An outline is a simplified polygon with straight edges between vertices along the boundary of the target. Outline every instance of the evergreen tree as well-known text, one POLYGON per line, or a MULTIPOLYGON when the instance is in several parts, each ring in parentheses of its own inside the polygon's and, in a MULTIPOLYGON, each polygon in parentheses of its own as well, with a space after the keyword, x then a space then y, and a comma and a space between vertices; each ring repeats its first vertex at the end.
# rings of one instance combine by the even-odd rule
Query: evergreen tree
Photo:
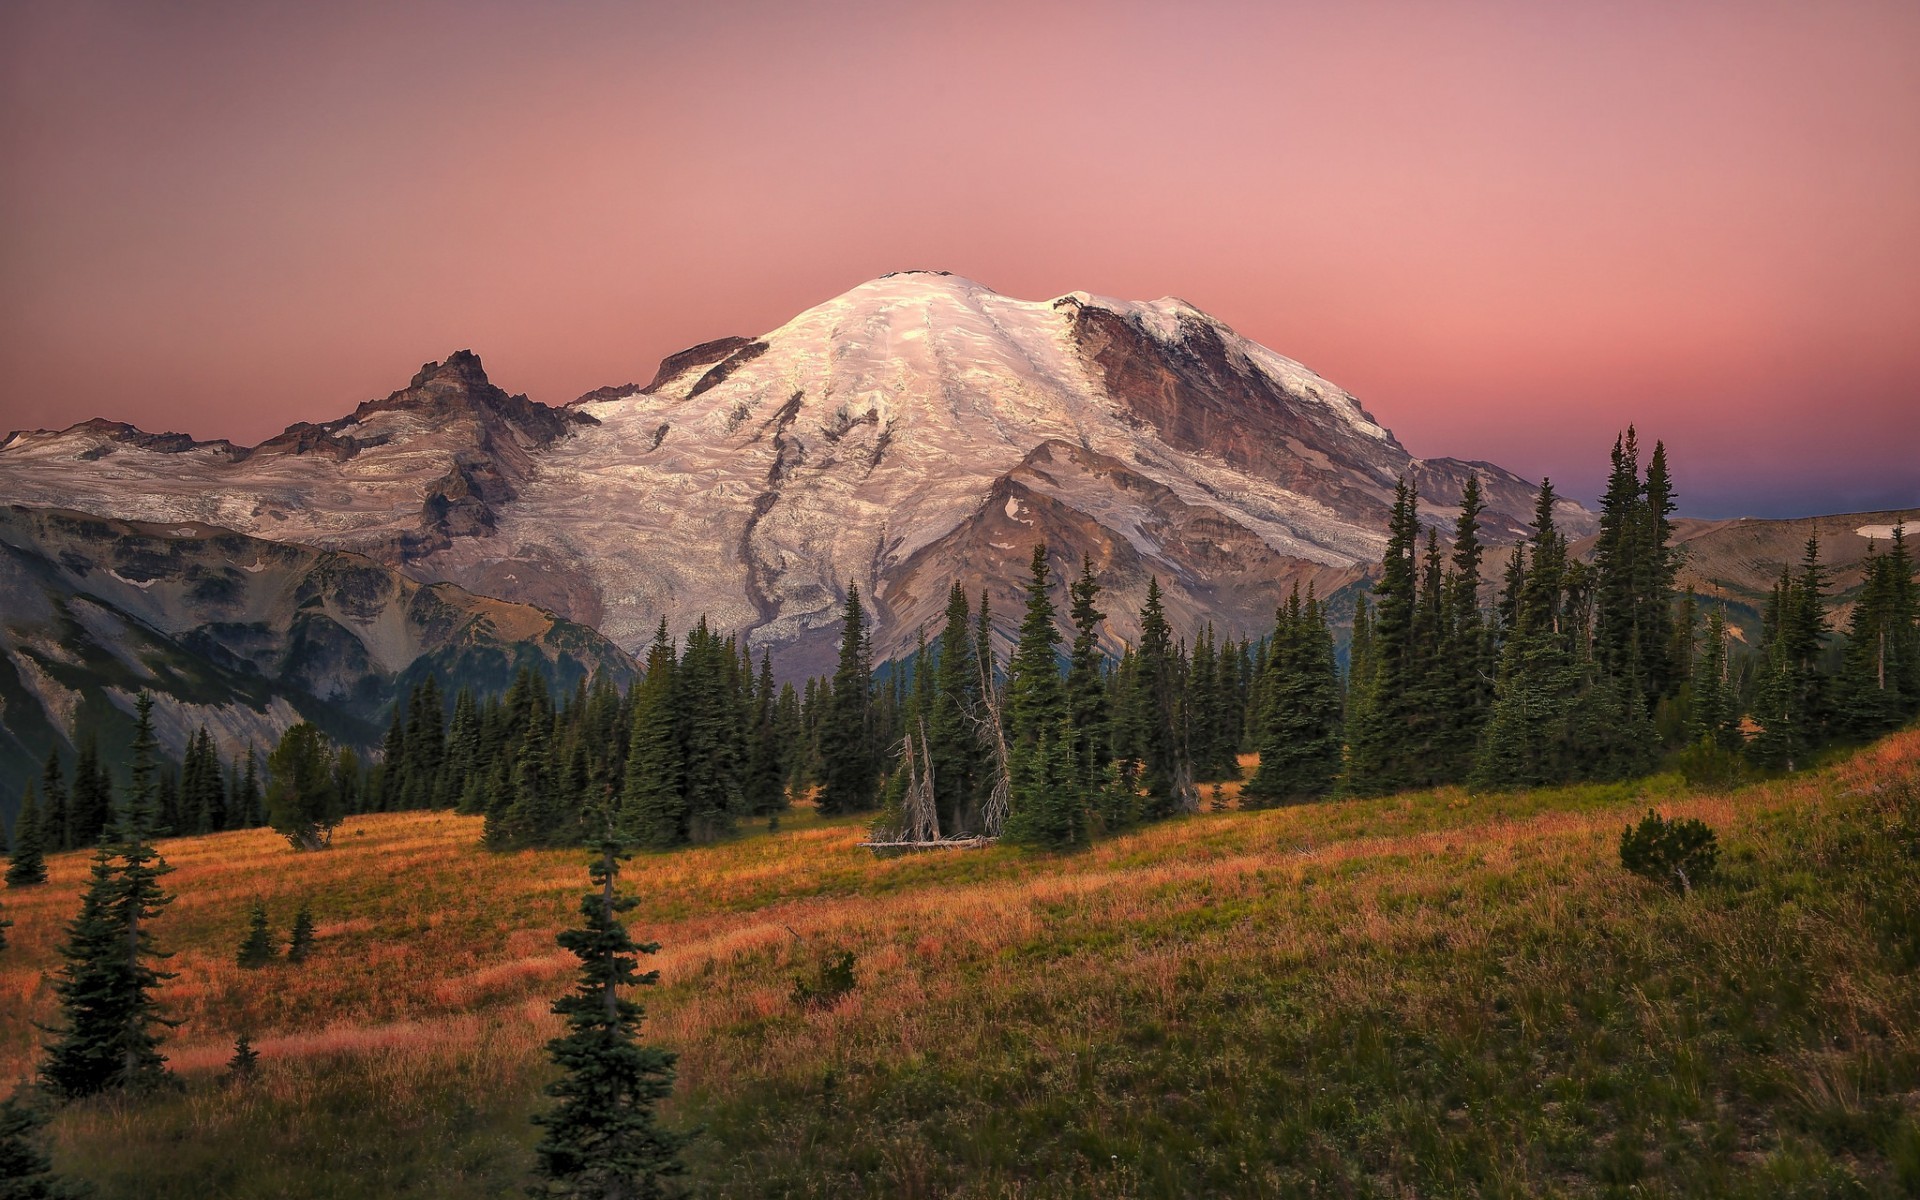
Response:
POLYGON ((536 1149, 536 1174, 549 1183, 528 1190, 535 1195, 568 1195, 647 1200, 668 1195, 667 1181, 684 1171, 677 1155, 687 1138, 658 1126, 654 1106, 672 1093, 675 1054, 638 1042, 644 1009, 621 992, 657 982, 658 972, 636 973, 637 955, 656 953, 657 943, 634 943, 619 916, 637 903, 615 889, 622 855, 616 842, 608 840, 589 868, 595 889, 581 900, 582 926, 560 933, 558 943, 581 961, 578 987, 554 1005, 554 1012, 564 1018, 568 1032, 548 1042, 549 1055, 564 1074, 544 1091, 558 1102, 554 1109, 533 1119, 545 1132, 536 1149))
POLYGON ((89 1189, 66 1181, 53 1174, 50 1156, 37 1144, 48 1118, 44 1110, 30 1104, 24 1091, 0 1103, 0 1200, 74 1200, 89 1194, 89 1189))
POLYGON ((247 759, 245 769, 237 788, 234 809, 238 828, 256 828, 265 823, 265 805, 259 781, 257 755, 251 743, 247 750, 247 759))
POLYGON ((1008 664, 1006 718, 1010 742, 1017 747, 1031 745, 1044 736, 1050 737, 1066 714, 1066 699, 1059 669, 1057 649, 1061 639, 1056 624, 1056 610, 1049 595, 1050 577, 1044 542, 1034 546, 1026 592, 1026 607, 1014 652, 1008 664))
POLYGON ((1464 780, 1471 771, 1475 750, 1492 706, 1497 663, 1493 633, 1480 608, 1482 548, 1478 538, 1479 518, 1485 507, 1477 474, 1469 476, 1463 490, 1461 512, 1454 529, 1445 610, 1441 662, 1435 669, 1444 679, 1435 692, 1440 706, 1433 778, 1450 782, 1464 780))
POLYGON ((1320 606, 1310 589, 1304 606, 1297 585, 1278 613, 1270 645, 1262 708, 1255 721, 1260 764, 1242 792, 1243 802, 1252 807, 1314 799, 1331 793, 1341 766, 1342 750, 1338 680, 1331 634, 1320 606))
POLYGON ((745 746, 741 728, 737 681, 737 661, 731 649, 710 630, 703 616, 689 634, 676 679, 681 741, 683 793, 687 811, 688 835, 693 841, 708 842, 731 832, 735 816, 746 811, 741 781, 745 746))
POLYGON ((1808 754, 1823 742, 1826 730, 1827 694, 1820 662, 1825 636, 1825 567, 1820 563, 1817 534, 1809 537, 1798 575, 1785 568, 1773 592, 1765 615, 1762 644, 1763 664, 1752 714, 1760 729, 1748 746, 1749 754, 1764 767, 1791 770, 1804 763, 1808 754))
POLYGON ((227 1064, 228 1077, 231 1081, 243 1082, 252 1078, 257 1072, 259 1055, 246 1034, 242 1034, 236 1039, 234 1052, 227 1064))
POLYGON ((41 822, 45 849, 52 851, 62 851, 74 848, 70 830, 69 796, 65 783, 58 751, 56 747, 49 749, 42 775, 42 798, 43 804, 41 822))
POLYGON ((971 631, 971 611, 965 591, 956 580, 950 588, 943 629, 939 639, 933 706, 928 725, 929 758, 933 765, 935 802, 943 830, 954 836, 980 829, 980 789, 984 766, 978 723, 980 719, 980 669, 971 631))
POLYGON ((34 788, 29 784, 12 832, 10 860, 5 880, 9 887, 29 886, 44 883, 48 877, 44 857, 45 841, 41 809, 37 801, 34 788))
POLYGON ((1904 527, 1895 526, 1890 553, 1876 554, 1871 541, 1864 571, 1866 579, 1850 618, 1841 669, 1834 683, 1834 724, 1846 735, 1864 740, 1892 730, 1920 711, 1920 678, 1916 677, 1916 659, 1920 659, 1920 614, 1917 609, 1913 563, 1905 545, 1904 527))
POLYGON ((90 732, 79 737, 69 821, 71 838, 69 849, 97 845, 112 819, 113 800, 111 779, 100 763, 94 738, 90 732))
POLYGON ((1142 815, 1152 820, 1198 809, 1198 800, 1180 718, 1181 670, 1156 577, 1151 577, 1140 621, 1141 635, 1127 700, 1133 735, 1138 739, 1134 755, 1140 765, 1140 783, 1146 794, 1142 815))
POLYGON ((1088 845, 1087 798, 1079 777, 1072 728, 1064 717, 1050 730, 1045 730, 1018 755, 1015 793, 1019 800, 1009 813, 1005 836, 1011 840, 1062 852, 1088 845))
POLYGON ((1082 793, 1091 797, 1104 783, 1112 751, 1108 696, 1099 641, 1100 624, 1107 615, 1096 606, 1101 588, 1088 555, 1083 555, 1082 572, 1070 589, 1070 613, 1075 631, 1066 686, 1067 714, 1072 735, 1075 772, 1082 793))
POLYGON ((1694 666, 1691 687, 1688 738, 1693 743, 1708 743, 1723 751, 1740 750, 1743 740, 1738 723, 1738 696, 1731 677, 1725 621, 1722 612, 1717 610, 1709 614, 1702 652, 1694 666))
POLYGON ((649 652, 645 674, 632 690, 632 725, 619 821, 624 842, 652 849, 663 849, 683 843, 687 837, 687 810, 682 788, 675 678, 677 659, 663 619, 649 652))
POLYGON ((250 906, 248 929, 239 947, 236 958, 238 965, 244 968, 257 968, 267 964, 277 957, 279 951, 277 940, 269 923, 266 907, 263 901, 256 898, 250 906))
POLYGON ((315 925, 309 905, 303 902, 298 911, 292 927, 287 956, 290 963, 301 963, 311 954, 315 940, 315 925))
POLYGON ((850 582, 846 603, 839 663, 833 677, 831 701, 820 732, 822 778, 817 807, 823 815, 867 812, 877 805, 879 767, 870 690, 871 676, 870 652, 858 588, 850 582))
POLYGON ((340 794, 331 747, 323 734, 315 726, 302 721, 285 731, 267 760, 269 779, 265 804, 269 823, 297 849, 310 851, 326 848, 346 810, 340 794))
POLYGON ((152 729, 152 698, 144 693, 139 697, 129 786, 108 840, 96 850, 89 884, 61 952, 64 962, 54 985, 63 1023, 40 1071, 44 1084, 57 1095, 74 1099, 110 1089, 140 1090, 167 1079, 157 1026, 164 1024, 151 993, 171 975, 152 966, 149 960, 164 957, 155 949, 149 924, 169 903, 158 882, 169 869, 151 842, 157 803, 156 765, 157 748, 152 729))
POLYGON ((780 724, 769 651, 763 651, 758 681, 754 690, 750 723, 750 741, 745 780, 747 811, 755 817, 771 817, 788 807, 785 785, 780 724))
POLYGON ((1373 590, 1377 600, 1371 632, 1366 675, 1353 675, 1353 688, 1358 700, 1348 722, 1347 788, 1358 795, 1379 795, 1413 786, 1420 780, 1422 748, 1416 744, 1417 706, 1422 701, 1416 620, 1419 587, 1417 493, 1410 479, 1403 479, 1397 484, 1380 579, 1373 590))

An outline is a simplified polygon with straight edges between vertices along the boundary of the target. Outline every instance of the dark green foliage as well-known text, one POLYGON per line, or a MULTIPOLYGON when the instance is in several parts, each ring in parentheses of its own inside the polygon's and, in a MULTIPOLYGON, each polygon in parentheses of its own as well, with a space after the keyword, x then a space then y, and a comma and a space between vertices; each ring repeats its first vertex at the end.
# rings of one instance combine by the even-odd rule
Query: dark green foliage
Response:
POLYGON ((1903 526, 1895 526, 1890 552, 1878 554, 1870 542, 1865 581, 1849 622, 1845 653, 1834 687, 1834 723, 1837 732, 1854 739, 1866 739, 1888 732, 1920 713, 1920 590, 1914 579, 1915 565, 1907 548, 1903 526))
POLYGON ((21 1092, 0 1103, 0 1200, 64 1200, 88 1195, 84 1187, 62 1179, 52 1173, 50 1158, 38 1143, 48 1117, 44 1110, 29 1103, 28 1094, 21 1092))
POLYGON ((819 963, 812 979, 801 976, 795 978, 789 1000, 797 1007, 806 1008, 830 1008, 856 987, 855 965, 857 960, 853 951, 842 949, 829 955, 819 963))
POLYGON ((257 1072, 259 1055, 246 1034, 241 1034, 236 1040, 233 1054, 226 1064, 228 1079, 233 1082, 244 1082, 250 1080, 257 1072))
POLYGON ((42 1082, 57 1095, 73 1099, 112 1089, 141 1091, 167 1079, 157 1026, 164 1024, 151 993, 171 975, 152 966, 150 960, 162 957, 154 946, 149 924, 171 899, 160 890, 159 880, 169 869, 152 844, 157 793, 151 698, 143 694, 137 701, 137 721, 129 786, 108 840, 97 849, 80 912, 68 926, 62 966, 53 986, 60 1003, 60 1026, 40 1071, 42 1082))
POLYGON ((1157 578, 1151 578, 1140 621, 1141 631, 1139 647, 1121 678, 1123 725, 1116 740, 1124 738, 1118 756, 1131 767, 1136 764, 1139 785, 1145 793, 1141 815, 1150 820, 1198 810, 1198 793, 1194 786, 1181 710, 1183 671, 1166 617, 1157 578))
POLYGON ((560 933, 558 943, 581 960, 577 988, 554 1004, 553 1011, 564 1019, 568 1032, 548 1042, 548 1054, 564 1074, 544 1089, 558 1104, 533 1119, 545 1132, 536 1148, 536 1175, 545 1182, 529 1188, 529 1194, 645 1199, 666 1196, 667 1182, 684 1171, 677 1153, 688 1139, 657 1124, 655 1106, 672 1093, 676 1055, 638 1041, 645 1010, 622 992, 657 983, 658 972, 637 973, 638 955, 656 953, 657 943, 634 943, 620 917, 637 902, 616 890, 621 854, 617 842, 607 841, 589 867, 594 889, 581 900, 582 925, 560 933))
POLYGON ((45 841, 42 812, 33 787, 29 784, 12 832, 10 859, 4 882, 10 887, 29 886, 44 883, 48 877, 44 857, 45 841))
POLYGON ((656 850, 684 843, 687 835, 687 812, 682 783, 682 761, 677 734, 678 719, 674 701, 677 660, 663 620, 649 653, 645 674, 631 693, 632 725, 620 819, 624 839, 631 844, 656 850))
POLYGON ((1419 687, 1422 664, 1417 655, 1416 607, 1418 600, 1418 495, 1409 478, 1397 483, 1380 579, 1373 589, 1376 600, 1365 674, 1355 673, 1351 685, 1355 700, 1347 725, 1347 789, 1358 795, 1377 795, 1416 785, 1424 773, 1426 758, 1418 744, 1417 718, 1423 714, 1419 687))
POLYGON ((292 927, 287 956, 288 961, 292 963, 302 963, 312 952, 315 940, 315 923, 309 906, 303 903, 299 909, 292 927))
POLYGON ((770 652, 763 651, 758 680, 753 690, 747 726, 748 750, 743 786, 746 811, 754 817, 771 818, 788 807, 782 746, 782 731, 779 721, 770 652))
POLYGON ((1056 610, 1049 595, 1050 575, 1043 542, 1034 548, 1026 591, 1027 601, 1018 639, 1008 665, 1005 714, 1009 741, 1017 746, 1032 743, 1051 732, 1066 715, 1065 693, 1059 670, 1057 648, 1061 640, 1056 622, 1056 610))
POLYGON ((41 789, 42 813, 40 822, 45 850, 60 851, 73 848, 70 830, 70 801, 63 775, 60 757, 57 748, 49 750, 43 770, 41 789))
POLYGON ((1066 685, 1068 717, 1072 731, 1075 768, 1082 790, 1090 795, 1104 784, 1111 755, 1110 708, 1102 655, 1099 647, 1100 626, 1106 615, 1096 606, 1102 588, 1094 572, 1090 557, 1083 556, 1081 576, 1070 586, 1071 616, 1075 630, 1066 685))
POLYGON ((1253 722, 1260 762, 1243 791, 1243 802, 1252 807, 1303 801, 1330 794, 1341 766, 1341 718, 1337 676, 1332 639, 1319 603, 1310 590, 1303 605, 1297 586, 1277 615, 1276 627, 1269 644, 1261 707, 1253 722))
POLYGON ((347 812, 336 771, 337 760, 332 746, 318 728, 304 721, 287 729, 266 761, 269 779, 265 804, 269 823, 298 850, 321 850, 330 844, 333 831, 347 812))
POLYGON ((1005 835, 1009 840, 1057 851, 1075 850, 1088 844, 1088 796, 1077 764, 1072 727, 1063 717, 1050 734, 1044 731, 1036 741, 1015 747, 1013 762, 1015 803, 1008 816, 1005 835))
POLYGON ((820 728, 821 787, 816 805, 823 815, 870 812, 878 803, 879 759, 871 691, 871 654, 858 587, 849 583, 839 660, 832 682, 832 692, 820 728))
POLYGON ((1668 819, 1650 809, 1641 821, 1624 829, 1620 841, 1620 858, 1623 867, 1634 874, 1669 887, 1683 894, 1709 881, 1715 872, 1718 858, 1717 838, 1709 826, 1695 818, 1668 819))
POLYGON ((689 840, 707 843, 730 832, 736 817, 747 812, 741 780, 745 747, 738 661, 731 642, 720 639, 701 618, 689 635, 676 677, 676 702, 683 767, 681 776, 689 840))
POLYGON ((113 804, 111 779, 100 762, 92 735, 83 734, 80 738, 75 770, 69 819, 69 837, 63 843, 64 848, 83 848, 97 845, 111 821, 113 804))
POLYGON ((939 640, 933 706, 928 722, 929 757, 933 765, 935 802, 943 831, 952 836, 979 830, 981 790, 986 769, 980 735, 980 661, 974 646, 970 608, 966 594, 957 581, 950 588, 944 624, 939 640))
POLYGON ((1817 535, 1809 538, 1798 574, 1784 568, 1764 614, 1760 669, 1751 713, 1760 730, 1747 746, 1751 757, 1763 767, 1790 771, 1802 764, 1827 735, 1827 682, 1820 661, 1826 637, 1825 612, 1825 569, 1820 562, 1817 535))
POLYGON ((265 904, 262 900, 255 899, 250 906, 248 927, 239 947, 236 958, 238 965, 244 968, 256 968, 267 965, 278 956, 279 950, 277 939, 270 925, 265 904))

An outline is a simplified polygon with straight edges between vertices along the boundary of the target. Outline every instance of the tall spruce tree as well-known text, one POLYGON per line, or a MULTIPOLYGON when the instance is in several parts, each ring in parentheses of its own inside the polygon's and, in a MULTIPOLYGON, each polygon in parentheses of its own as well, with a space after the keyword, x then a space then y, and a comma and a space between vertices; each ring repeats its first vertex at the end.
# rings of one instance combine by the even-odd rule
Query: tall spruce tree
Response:
POLYGON ((9 867, 4 880, 9 887, 31 886, 44 883, 48 876, 44 857, 45 838, 41 808, 37 800, 33 786, 29 784, 12 831, 9 867))
POLYGON ((749 731, 750 741, 744 786, 748 813, 756 817, 770 817, 786 809, 787 802, 777 698, 769 651, 763 651, 757 684, 753 691, 749 731))
POLYGON ((980 731, 980 663, 974 648, 970 606, 965 591, 957 580, 950 587, 944 625, 939 638, 934 700, 928 726, 929 758, 933 765, 935 801, 943 830, 955 836, 980 829, 980 787, 984 767, 980 731))
POLYGON ((1151 577, 1140 619, 1140 638, 1126 699, 1132 736, 1138 741, 1132 756, 1140 763, 1140 784, 1145 793, 1141 814, 1151 820, 1198 810, 1198 790, 1194 787, 1181 713, 1182 670, 1156 577, 1151 577))
POLYGON ((655 1107, 672 1093, 676 1054, 639 1042, 644 1009, 625 993, 657 983, 658 971, 637 972, 638 955, 657 953, 658 943, 635 943, 621 918, 637 901, 616 889, 623 853, 617 840, 609 833, 589 866, 593 888, 581 901, 582 925, 559 934, 558 943, 580 960, 576 989, 555 1003, 552 1010, 564 1019, 567 1033, 548 1042, 548 1055, 564 1074, 544 1090, 558 1104, 532 1119, 545 1131, 536 1148, 536 1175, 545 1182, 529 1189, 530 1194, 650 1200, 667 1196, 669 1182, 685 1171, 678 1154, 688 1138, 660 1126, 655 1107))
POLYGON ((1410 478, 1397 483, 1379 581, 1373 589, 1376 598, 1366 676, 1354 675, 1352 687, 1359 700, 1350 715, 1346 736, 1348 745, 1347 788, 1357 795, 1379 795, 1414 785, 1419 775, 1422 749, 1414 743, 1421 692, 1416 620, 1419 586, 1417 492, 1410 478))
POLYGON ((822 782, 817 803, 820 812, 827 815, 866 812, 875 808, 878 798, 879 754, 874 743, 875 727, 871 690, 870 648, 857 584, 850 583, 846 600, 839 662, 832 680, 831 704, 822 724, 820 739, 822 782))
POLYGON ((1319 603, 1310 589, 1304 605, 1297 584, 1278 612, 1268 654, 1262 707, 1254 722, 1260 764, 1242 792, 1243 801, 1249 808, 1309 800, 1330 794, 1341 767, 1342 752, 1340 704, 1332 638, 1319 603))
POLYGON ((1101 623, 1107 615, 1098 608, 1098 599, 1102 589, 1089 556, 1084 554, 1080 576, 1070 587, 1070 614, 1074 629, 1066 687, 1067 713, 1073 741, 1073 762, 1082 793, 1090 797, 1104 784, 1111 755, 1110 708, 1104 670, 1105 665, 1099 642, 1101 623))
POLYGON ((682 759, 678 740, 677 657, 663 618, 647 657, 645 674, 632 690, 632 725, 619 818, 623 843, 662 850, 684 842, 688 835, 688 817, 682 782, 682 759))
POLYGON ((42 812, 42 827, 45 846, 50 851, 62 851, 74 848, 70 832, 70 801, 57 746, 49 749, 43 768, 41 780, 42 812))
POLYGON ((152 992, 171 975, 152 964, 164 956, 154 946, 150 925, 170 900, 158 883, 169 869, 152 842, 157 802, 157 746, 152 729, 152 698, 144 693, 138 698, 129 785, 108 839, 96 850, 88 887, 62 950, 63 965, 54 983, 62 1021, 40 1072, 43 1083, 57 1095, 72 1099, 110 1090, 144 1090, 168 1079, 159 1030, 164 1024, 152 992))

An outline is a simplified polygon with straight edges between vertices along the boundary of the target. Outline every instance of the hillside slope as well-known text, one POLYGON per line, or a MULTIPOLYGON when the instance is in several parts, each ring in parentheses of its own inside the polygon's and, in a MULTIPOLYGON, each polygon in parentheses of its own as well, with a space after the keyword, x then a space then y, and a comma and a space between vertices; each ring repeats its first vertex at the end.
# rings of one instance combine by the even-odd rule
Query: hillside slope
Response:
POLYGON ((205 724, 228 759, 251 744, 265 752, 283 729, 304 718, 351 744, 376 742, 387 708, 430 671, 450 689, 503 690, 521 666, 534 667, 563 689, 600 670, 625 684, 637 670, 632 660, 598 633, 536 608, 477 596, 449 584, 425 585, 362 556, 252 538, 212 526, 115 521, 64 511, 0 505, 0 815, 10 819, 18 793, 56 742, 64 747, 77 718, 96 733, 111 758, 131 730, 132 699, 142 689, 155 695, 155 728, 167 752, 177 755, 190 733, 205 724))
MULTIPOLYGON (((634 861, 635 931, 663 943, 646 1036, 683 1055, 672 1120, 708 1127, 691 1155, 697 1194, 716 1196, 1897 1196, 1920 1188, 1920 731, 1907 731, 1829 769, 1725 796, 1679 796, 1674 781, 1475 798, 1453 791, 1184 818, 1059 859, 1003 849, 878 860, 854 849, 860 829, 801 817, 788 832, 634 861), (1724 878, 1688 899, 1645 884, 1618 868, 1618 830, 1649 804, 1707 819, 1722 836, 1724 878), (831 1008, 796 1009, 792 981, 841 946, 857 952, 857 987, 831 1008)), ((484 853, 475 820, 418 812, 353 819, 328 852, 297 856, 265 831, 165 842, 178 901, 154 927, 178 974, 164 995, 180 1025, 169 1047, 187 1090, 138 1105, 69 1108, 54 1125, 57 1163, 116 1197, 517 1196, 524 1181, 554 997, 569 985, 571 959, 552 943, 586 881, 573 852, 484 853), (303 899, 319 914, 315 960, 243 972, 231 960, 254 895, 282 928, 303 899), (263 1049, 263 1076, 245 1088, 222 1088, 215 1076, 242 1031, 263 1049)), ((60 856, 48 887, 5 893, 16 945, 0 957, 0 1079, 24 1075, 52 1005, 43 977, 85 871, 80 855, 60 856)))

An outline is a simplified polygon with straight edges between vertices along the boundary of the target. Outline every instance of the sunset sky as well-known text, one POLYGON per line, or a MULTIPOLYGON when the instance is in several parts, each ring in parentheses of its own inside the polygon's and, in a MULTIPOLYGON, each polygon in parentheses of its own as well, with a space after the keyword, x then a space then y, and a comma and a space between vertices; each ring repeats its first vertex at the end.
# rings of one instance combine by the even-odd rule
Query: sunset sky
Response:
POLYGON ((873 275, 910 266, 949 269, 1025 299, 1083 289, 1124 298, 1182 297, 1349 389, 1416 454, 1484 458, 1593 499, 1614 431, 1630 421, 1670 444, 1685 513, 1778 515, 1920 504, 1920 3, 1123 4, 197 4, 22 1, 0 10, 0 431, 101 417, 252 442, 297 419, 326 420, 401 386, 421 362, 471 346, 500 385, 555 404, 602 385, 647 380, 662 355, 720 335, 758 333, 873 275))

